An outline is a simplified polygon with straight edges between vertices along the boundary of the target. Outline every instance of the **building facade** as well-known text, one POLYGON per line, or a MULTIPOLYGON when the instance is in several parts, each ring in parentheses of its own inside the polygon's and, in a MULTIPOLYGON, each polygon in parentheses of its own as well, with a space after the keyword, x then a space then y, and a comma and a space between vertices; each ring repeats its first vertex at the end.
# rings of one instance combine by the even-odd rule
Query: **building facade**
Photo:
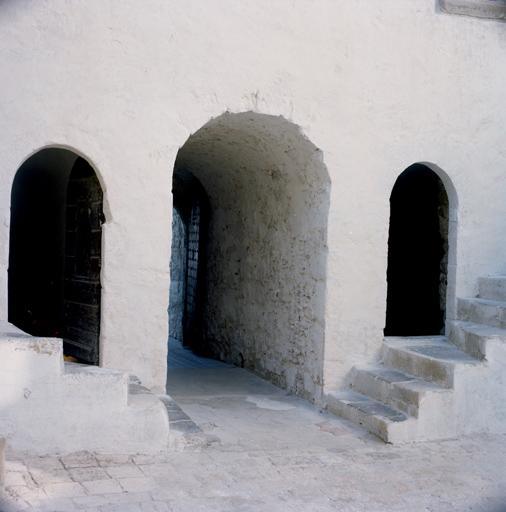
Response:
POLYGON ((0 316, 30 334, 65 338, 64 351, 105 368, 134 372, 148 390, 164 393, 170 308, 173 334, 210 355, 245 368, 298 395, 323 404, 327 393, 348 386, 354 365, 378 362, 384 335, 439 335, 458 317, 457 298, 477 296, 480 275, 506 275, 506 100, 506 35, 503 2, 402 0, 167 1, 8 1, 0 2, 0 217, 0 316), (173 254, 173 307, 169 308, 171 292, 171 246, 173 254), (173 244, 172 232, 178 221, 180 234, 173 244))

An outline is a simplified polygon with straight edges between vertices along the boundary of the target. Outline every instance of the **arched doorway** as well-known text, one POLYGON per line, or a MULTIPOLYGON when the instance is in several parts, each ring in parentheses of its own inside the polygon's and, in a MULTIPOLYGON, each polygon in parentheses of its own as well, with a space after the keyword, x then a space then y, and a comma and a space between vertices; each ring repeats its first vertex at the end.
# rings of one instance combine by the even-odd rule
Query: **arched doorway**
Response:
POLYGON ((86 160, 69 150, 57 148, 48 148, 40 151, 28 159, 18 170, 12 186, 9 264, 9 321, 30 334, 37 336, 56 336, 64 338, 64 352, 87 363, 98 364, 99 360, 101 227, 104 220, 102 210, 102 191, 94 170, 86 160))
POLYGON ((183 346, 201 353, 208 353, 203 336, 203 314, 206 292, 207 240, 210 210, 208 198, 204 188, 198 179, 194 177, 192 173, 186 173, 183 180, 175 174, 174 178, 173 199, 176 219, 173 223, 173 236, 171 262, 171 294, 169 307, 171 335, 182 342, 183 346), (176 279, 176 283, 172 284, 172 278, 176 279))
MULTIPOLYGON (((198 320, 201 324, 200 347, 206 354, 252 371, 295 393, 311 398, 315 397, 322 387, 327 249, 326 245, 330 182, 320 151, 303 135, 298 127, 284 118, 247 112, 239 114, 226 113, 210 121, 190 137, 180 150, 175 163, 173 183, 174 204, 185 219, 190 219, 195 197, 208 198, 208 218, 203 229, 201 220, 198 265, 200 271, 202 305, 198 320)), ((188 228, 187 235, 189 247, 192 234, 188 228)))
POLYGON ((388 285, 385 336, 443 335, 446 314, 448 271, 449 196, 439 175, 424 164, 414 164, 405 170, 398 178, 392 190, 390 201, 390 222, 388 248, 388 260, 387 281, 388 285))

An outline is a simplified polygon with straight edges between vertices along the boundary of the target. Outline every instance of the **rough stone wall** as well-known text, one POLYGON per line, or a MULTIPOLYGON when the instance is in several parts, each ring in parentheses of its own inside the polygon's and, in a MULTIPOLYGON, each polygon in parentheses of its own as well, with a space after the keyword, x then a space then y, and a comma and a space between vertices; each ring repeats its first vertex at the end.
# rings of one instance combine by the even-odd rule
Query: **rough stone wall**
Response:
MULTIPOLYGON (((446 321, 447 298, 448 283, 449 245, 449 237, 450 215, 449 202, 448 195, 441 180, 439 180, 439 191, 438 196, 439 202, 438 206, 439 228, 441 237, 443 244, 443 256, 440 263, 440 284, 439 288, 440 298, 440 308, 445 314, 445 319, 446 321)), ((445 329, 443 328, 442 334, 444 334, 445 329)))
POLYGON ((170 263, 170 275, 171 279, 170 286, 169 309, 169 336, 182 342, 183 340, 183 317, 185 288, 186 256, 186 228, 179 212, 173 207, 172 228, 172 239, 170 263))

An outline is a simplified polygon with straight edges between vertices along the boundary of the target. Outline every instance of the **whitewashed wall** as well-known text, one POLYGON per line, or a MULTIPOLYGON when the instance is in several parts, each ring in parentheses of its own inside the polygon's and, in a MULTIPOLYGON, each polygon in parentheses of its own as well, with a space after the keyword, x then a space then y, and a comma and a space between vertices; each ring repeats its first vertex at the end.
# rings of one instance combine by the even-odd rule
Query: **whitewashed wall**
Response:
POLYGON ((17 169, 35 151, 48 146, 70 148, 94 166, 104 191, 106 222, 103 235, 102 365, 134 371, 150 388, 164 387, 172 207, 171 194, 172 172, 179 148, 204 124, 225 112, 253 112, 283 117, 300 127, 310 142, 320 150, 331 181, 327 242, 328 248, 323 383, 329 390, 343 383, 352 364, 375 359, 382 337, 385 315, 387 243, 390 191, 399 173, 415 162, 429 162, 444 170, 458 196, 456 294, 475 294, 478 275, 506 273, 505 92, 506 32, 504 23, 436 12, 435 0, 288 0, 244 2, 233 0, 190 0, 183 2, 116 0, 51 0, 47 2, 4 0, 0 5, 0 312, 6 319, 10 188, 17 169))

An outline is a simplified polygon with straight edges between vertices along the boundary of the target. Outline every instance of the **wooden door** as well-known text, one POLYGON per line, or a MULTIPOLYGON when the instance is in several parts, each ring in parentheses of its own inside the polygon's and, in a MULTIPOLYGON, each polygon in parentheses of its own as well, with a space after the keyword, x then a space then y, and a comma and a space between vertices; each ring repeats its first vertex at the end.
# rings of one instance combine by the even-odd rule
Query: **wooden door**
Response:
POLYGON ((199 267, 203 262, 199 263, 201 240, 200 234, 201 222, 201 214, 199 200, 197 199, 191 208, 187 231, 187 250, 185 302, 183 320, 183 345, 192 348, 197 349, 200 344, 199 321, 199 299, 198 292, 200 287, 199 276, 199 267))
POLYGON ((101 225, 103 221, 103 195, 100 184, 93 169, 84 159, 78 158, 71 172, 67 192, 65 258, 65 272, 63 301, 64 311, 63 328, 64 352, 96 366, 99 361, 100 308, 101 296, 100 271, 101 265, 101 225))

